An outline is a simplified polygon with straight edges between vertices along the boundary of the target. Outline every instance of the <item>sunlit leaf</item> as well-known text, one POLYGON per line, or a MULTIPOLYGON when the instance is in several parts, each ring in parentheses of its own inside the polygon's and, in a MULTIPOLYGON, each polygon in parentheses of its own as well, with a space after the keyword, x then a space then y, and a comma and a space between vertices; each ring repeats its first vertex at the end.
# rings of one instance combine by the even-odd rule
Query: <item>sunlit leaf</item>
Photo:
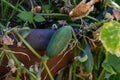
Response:
POLYGON ((25 21, 29 21, 30 23, 33 22, 33 13, 31 12, 24 12, 26 11, 22 12, 17 15, 21 20, 25 21))
POLYGON ((113 54, 117 54, 115 55, 120 56, 120 23, 119 23, 115 21, 111 21, 106 23, 102 26, 102 28, 100 32, 100 36, 99 37, 100 39, 103 44, 103 45, 107 51, 108 51, 113 54))

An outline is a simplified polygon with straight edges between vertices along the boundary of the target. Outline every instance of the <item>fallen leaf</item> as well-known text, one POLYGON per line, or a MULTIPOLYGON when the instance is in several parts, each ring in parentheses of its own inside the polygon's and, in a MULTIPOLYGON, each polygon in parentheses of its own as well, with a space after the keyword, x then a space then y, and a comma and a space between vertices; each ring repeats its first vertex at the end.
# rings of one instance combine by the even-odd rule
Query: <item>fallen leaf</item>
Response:
POLYGON ((2 39, 3 40, 3 44, 9 45, 13 45, 14 41, 14 39, 11 39, 8 35, 4 35, 2 39))
POLYGON ((118 9, 114 8, 113 10, 113 14, 114 18, 118 21, 120 20, 120 9, 118 9))
POLYGON ((97 2, 99 2, 99 0, 90 0, 90 1, 86 3, 86 0, 82 0, 77 6, 70 11, 69 15, 73 21, 74 20, 80 19, 87 16, 92 10, 93 12, 94 6, 94 4, 97 2))
POLYGON ((8 73, 4 80, 16 80, 15 77, 12 76, 12 73, 8 73))
POLYGON ((63 26, 67 24, 66 20, 58 20, 58 24, 63 26))
POLYGON ((21 42, 17 42, 17 47, 22 47, 23 42, 19 41, 21 42))

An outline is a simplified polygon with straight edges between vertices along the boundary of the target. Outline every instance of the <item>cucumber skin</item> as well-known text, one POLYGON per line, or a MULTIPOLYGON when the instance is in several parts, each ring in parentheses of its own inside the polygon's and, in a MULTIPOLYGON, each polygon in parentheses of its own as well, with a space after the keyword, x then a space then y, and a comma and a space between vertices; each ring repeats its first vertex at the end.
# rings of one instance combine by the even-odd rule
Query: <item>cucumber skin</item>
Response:
POLYGON ((60 52, 64 50, 64 49, 69 43, 72 37, 72 27, 70 26, 64 26, 60 28, 59 28, 53 35, 47 47, 46 52, 46 57, 47 55, 50 59, 51 58, 55 56, 60 53, 60 52))
POLYGON ((85 43, 84 48, 85 53, 81 52, 83 53, 80 53, 80 56, 83 55, 83 54, 88 56, 88 59, 84 62, 82 64, 86 72, 90 73, 91 72, 92 72, 94 64, 94 62, 92 54, 90 50, 90 48, 88 44, 86 44, 85 43))

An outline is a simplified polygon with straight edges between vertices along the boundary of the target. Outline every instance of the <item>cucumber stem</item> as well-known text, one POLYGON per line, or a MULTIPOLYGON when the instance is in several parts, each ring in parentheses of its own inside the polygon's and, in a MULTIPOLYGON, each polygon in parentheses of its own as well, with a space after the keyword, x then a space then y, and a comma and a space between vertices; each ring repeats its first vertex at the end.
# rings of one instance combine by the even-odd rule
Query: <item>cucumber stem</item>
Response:
MULTIPOLYGON (((73 80, 76 80, 76 73, 77 65, 76 61, 73 61, 73 80)), ((77 51, 75 46, 73 50, 74 56, 78 55, 77 54, 77 51)))
POLYGON ((72 80, 72 75, 73 65, 70 65, 69 74, 69 79, 67 80, 72 80))
POLYGON ((17 75, 15 80, 20 80, 21 70, 19 67, 17 70, 17 75))
POLYGON ((97 80, 103 80, 103 77, 105 73, 105 69, 102 69, 101 73, 100 74, 100 75, 97 80))
POLYGON ((32 23, 35 29, 37 28, 37 27, 34 21, 32 21, 32 23))
POLYGON ((88 28, 88 30, 96 29, 101 25, 109 21, 110 20, 103 20, 101 21, 100 21, 90 25, 88 28))
POLYGON ((61 16, 62 17, 68 17, 68 15, 59 13, 48 13, 50 14, 46 13, 36 13, 34 14, 38 14, 42 16, 50 16, 54 17, 52 16, 59 17, 61 16))
POLYGON ((43 65, 47 72, 50 78, 50 80, 54 80, 54 79, 47 65, 46 66, 47 59, 46 61, 42 61, 43 65))
POLYGON ((99 22, 99 20, 91 16, 85 16, 88 18, 97 22, 99 22))

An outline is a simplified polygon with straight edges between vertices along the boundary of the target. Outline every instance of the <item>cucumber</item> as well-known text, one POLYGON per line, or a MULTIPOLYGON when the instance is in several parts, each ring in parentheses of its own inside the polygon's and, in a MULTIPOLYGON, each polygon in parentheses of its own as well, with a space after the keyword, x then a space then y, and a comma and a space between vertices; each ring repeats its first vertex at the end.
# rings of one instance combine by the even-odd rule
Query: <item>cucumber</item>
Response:
POLYGON ((82 63, 82 67, 83 66, 85 71, 89 73, 92 72, 94 64, 94 62, 92 54, 90 48, 88 44, 85 44, 84 47, 84 53, 83 51, 80 53, 80 57, 84 57, 86 54, 87 56, 88 57, 86 61, 82 62, 79 63, 82 63))
POLYGON ((47 55, 50 59, 51 58, 55 56, 62 51, 67 47, 72 37, 72 27, 70 26, 64 26, 60 28, 53 34, 53 35, 47 47, 46 52, 46 57, 47 55))

